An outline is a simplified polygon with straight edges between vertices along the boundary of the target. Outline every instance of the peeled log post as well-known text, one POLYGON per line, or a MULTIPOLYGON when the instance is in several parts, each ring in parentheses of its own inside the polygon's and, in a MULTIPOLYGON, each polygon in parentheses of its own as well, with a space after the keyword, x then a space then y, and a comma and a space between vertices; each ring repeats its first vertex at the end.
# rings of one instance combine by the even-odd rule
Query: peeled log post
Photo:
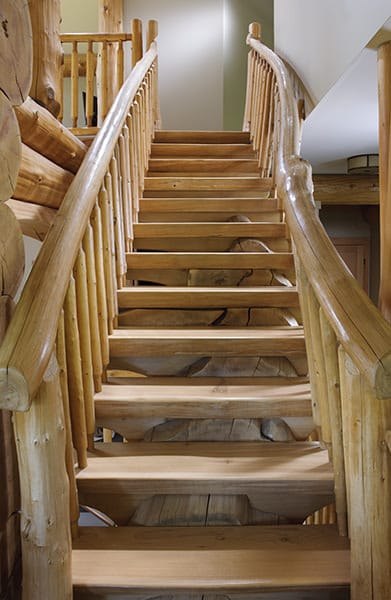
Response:
POLYGON ((23 570, 23 600, 41 600, 46 597, 55 600, 70 600, 72 596, 70 519, 69 504, 69 484, 65 464, 65 431, 58 364, 53 354, 42 383, 29 411, 24 413, 14 413, 14 427, 21 478, 22 505, 21 512, 23 570))
POLYGON ((49 112, 30 98, 28 98, 20 107, 14 108, 19 125, 21 136, 24 143, 56 164, 74 173, 76 173, 86 153, 87 149, 84 143, 75 136, 65 127, 49 112))
MULTIPOLYGON (((0 488, 2 492, 2 498, 0 504, 0 590, 8 592, 10 598, 17 598, 20 584, 20 527, 18 510, 20 506, 19 479, 11 418, 11 414, 7 411, 0 411, 0 488)), ((14 304, 12 298, 18 289, 23 272, 24 262, 24 250, 20 228, 10 209, 3 203, 0 207, 0 344, 11 317, 14 304)))
POLYGON ((1 23, 0 32, 0 89, 6 94, 12 105, 18 105, 24 102, 30 90, 32 73, 32 36, 29 9, 27 3, 16 0, 2 0, 0 7, 0 19, 1 23))
MULTIPOLYGON (((106 33, 118 33, 123 31, 123 4, 122 0, 112 0, 108 3, 107 0, 99 0, 99 32, 106 33)), ((107 73, 106 87, 107 101, 107 107, 110 108, 113 102, 118 90, 117 82, 120 76, 117 70, 117 59, 118 47, 109 42, 107 50, 107 60, 110 67, 107 73)))
POLYGON ((62 83, 61 76, 61 68, 63 56, 60 40, 61 4, 60 0, 41 0, 37 2, 33 0, 29 0, 29 5, 33 37, 33 66, 32 83, 30 91, 30 96, 44 106, 56 117, 60 112, 61 87, 62 83))
POLYGON ((10 102, 0 90, 0 137, 1 141, 0 152, 0 202, 7 200, 11 197, 15 188, 21 159, 22 149, 18 124, 10 102))
POLYGON ((16 199, 54 208, 58 208, 74 177, 72 173, 60 167, 24 144, 22 146, 22 158, 16 186, 13 196, 16 199))
POLYGON ((391 128, 390 124, 391 112, 391 42, 387 42, 378 48, 378 76, 379 130, 379 184, 380 206, 380 274, 379 307, 386 320, 391 321, 391 281, 389 276, 391 267, 391 236, 390 232, 391 214, 391 128))

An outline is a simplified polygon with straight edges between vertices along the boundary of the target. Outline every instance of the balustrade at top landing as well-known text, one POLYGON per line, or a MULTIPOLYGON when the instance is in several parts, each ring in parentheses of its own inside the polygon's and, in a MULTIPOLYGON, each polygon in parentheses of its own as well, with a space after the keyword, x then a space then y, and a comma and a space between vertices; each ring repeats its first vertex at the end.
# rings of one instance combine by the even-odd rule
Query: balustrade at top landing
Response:
MULTIPOLYGON (((58 118, 77 135, 88 135, 95 134, 105 117, 124 81, 126 72, 133 68, 143 55, 143 45, 142 22, 138 19, 133 19, 131 23, 131 33, 61 33, 61 39, 64 55, 62 70, 61 101, 61 112, 58 118)), ((147 49, 153 39, 157 38, 157 21, 149 21, 147 35, 147 49)))
POLYGON ((340 258, 320 222, 315 208, 311 166, 299 157, 301 126, 297 103, 287 67, 274 53, 260 42, 260 26, 252 23, 247 41, 250 47, 244 129, 249 131, 255 149, 258 153, 261 175, 272 175, 293 241, 311 382, 314 419, 319 428, 323 444, 328 448, 334 468, 337 517, 341 534, 349 535, 351 542, 351 600, 384 600, 389 597, 391 553, 391 455, 388 445, 391 427, 391 326, 372 303, 340 258))

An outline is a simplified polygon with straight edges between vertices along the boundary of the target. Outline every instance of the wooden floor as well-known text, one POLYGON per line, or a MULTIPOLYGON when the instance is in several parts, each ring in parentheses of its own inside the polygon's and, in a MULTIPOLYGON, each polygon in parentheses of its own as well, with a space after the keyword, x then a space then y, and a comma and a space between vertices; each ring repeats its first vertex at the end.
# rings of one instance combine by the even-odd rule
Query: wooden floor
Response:
POLYGON ((133 250, 123 257, 128 269, 126 284, 118 292, 118 324, 108 338, 110 357, 105 385, 95 395, 96 422, 104 431, 104 442, 98 440, 88 456, 88 466, 77 474, 80 503, 106 514, 118 527, 83 527, 73 546, 74 595, 75 599, 202 600, 346 600, 349 596, 349 541, 339 536, 333 516, 326 525, 303 525, 308 515, 334 503, 333 471, 327 451, 307 437, 314 431, 311 390, 307 375, 306 351, 290 239, 270 178, 260 178, 248 134, 241 132, 161 132, 156 134, 134 233, 133 250))

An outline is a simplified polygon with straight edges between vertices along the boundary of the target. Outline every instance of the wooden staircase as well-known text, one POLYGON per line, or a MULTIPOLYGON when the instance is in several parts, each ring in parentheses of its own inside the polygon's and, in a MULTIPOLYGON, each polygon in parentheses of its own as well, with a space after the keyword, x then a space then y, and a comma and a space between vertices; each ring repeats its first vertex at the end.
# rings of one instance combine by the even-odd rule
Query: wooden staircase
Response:
POLYGON ((75 598, 148 598, 213 600, 258 598, 300 600, 349 598, 349 552, 347 539, 339 537, 335 525, 302 525, 309 515, 333 502, 333 475, 327 452, 316 442, 306 441, 313 428, 304 339, 288 233, 269 178, 259 178, 257 161, 246 133, 157 132, 134 231, 134 250, 127 254, 127 284, 118 291, 119 324, 109 337, 110 359, 106 382, 94 398, 97 424, 124 437, 128 443, 97 442, 88 459, 88 466, 77 474, 80 503, 105 513, 118 527, 80 527, 80 537, 74 541, 73 574, 75 598))

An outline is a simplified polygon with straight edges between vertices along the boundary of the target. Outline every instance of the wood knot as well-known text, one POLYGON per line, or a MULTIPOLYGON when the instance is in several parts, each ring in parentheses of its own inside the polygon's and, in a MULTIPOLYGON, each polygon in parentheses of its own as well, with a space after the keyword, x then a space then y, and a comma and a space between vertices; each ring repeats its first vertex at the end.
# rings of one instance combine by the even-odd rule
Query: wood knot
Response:
POLYGON ((8 21, 9 20, 5 19, 1 21, 2 28, 3 30, 6 38, 9 38, 8 27, 8 21))

